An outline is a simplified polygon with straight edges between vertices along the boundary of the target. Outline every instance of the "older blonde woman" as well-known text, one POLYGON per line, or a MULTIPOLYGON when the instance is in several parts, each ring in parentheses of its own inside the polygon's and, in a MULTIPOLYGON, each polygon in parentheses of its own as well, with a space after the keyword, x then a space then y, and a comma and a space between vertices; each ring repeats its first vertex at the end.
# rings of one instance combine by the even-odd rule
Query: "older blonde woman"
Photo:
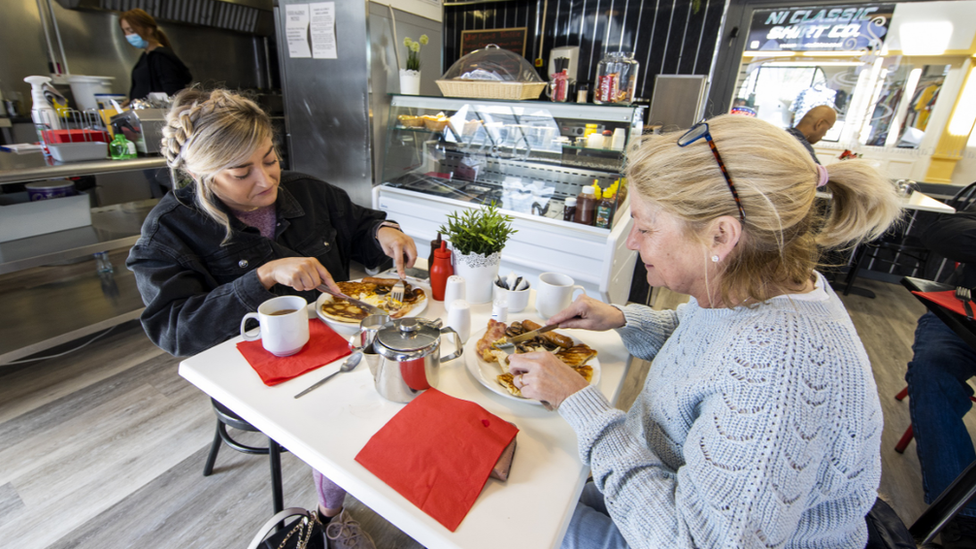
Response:
POLYGON ((744 117, 722 115, 687 132, 646 137, 630 156, 631 210, 634 222, 627 245, 640 253, 650 285, 691 295, 690 302, 674 311, 655 311, 637 304, 620 308, 583 297, 548 321, 566 328, 616 329, 633 355, 653 362, 641 393, 627 414, 613 408, 598 390, 546 352, 513 356, 510 366, 523 395, 552 403, 578 434, 580 458, 592 468, 593 483, 586 486, 564 542, 563 547, 808 547, 863 548, 867 540, 865 516, 874 504, 881 471, 879 444, 883 419, 868 358, 842 303, 815 268, 820 247, 838 246, 879 235, 896 219, 899 210, 894 188, 867 165, 853 160, 820 168, 793 137, 765 122, 744 117), (814 206, 815 193, 821 186, 834 194, 825 220, 814 206))
MULTIPOLYGON (((179 93, 167 117, 162 148, 176 183, 183 175, 193 183, 166 195, 148 216, 127 260, 147 307, 140 318, 150 340, 173 355, 193 355, 239 334, 240 318, 276 295, 301 295, 311 302, 317 298, 316 286, 327 284, 337 291, 334 280, 347 280, 351 258, 373 268, 391 256, 401 274, 417 257, 415 244, 384 213, 355 205, 343 190, 310 176, 281 170, 269 118, 254 102, 226 90, 205 91, 189 89, 179 93)), ((368 535, 343 510, 344 490, 316 472, 314 477, 319 499, 319 511, 332 547, 374 547, 368 535)))

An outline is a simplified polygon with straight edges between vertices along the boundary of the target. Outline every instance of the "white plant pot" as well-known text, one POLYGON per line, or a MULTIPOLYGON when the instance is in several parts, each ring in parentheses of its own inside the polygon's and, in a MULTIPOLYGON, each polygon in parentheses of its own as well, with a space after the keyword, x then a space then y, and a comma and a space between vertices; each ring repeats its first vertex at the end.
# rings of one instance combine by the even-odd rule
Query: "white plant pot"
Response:
POLYGON ((466 301, 470 304, 486 303, 492 300, 492 290, 493 282, 498 273, 500 262, 500 251, 487 256, 480 254, 461 254, 455 251, 455 274, 464 277, 466 301))
POLYGON ((404 95, 419 95, 420 87, 420 71, 416 70, 399 69, 400 93, 404 95))

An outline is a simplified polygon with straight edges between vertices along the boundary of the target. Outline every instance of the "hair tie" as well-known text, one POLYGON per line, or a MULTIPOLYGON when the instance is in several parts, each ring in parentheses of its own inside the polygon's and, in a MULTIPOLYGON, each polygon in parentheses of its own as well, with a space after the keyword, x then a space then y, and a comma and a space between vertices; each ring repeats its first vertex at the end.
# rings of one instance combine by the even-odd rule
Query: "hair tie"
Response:
POLYGON ((829 179, 829 175, 827 169, 823 165, 817 164, 818 175, 818 179, 817 186, 818 188, 822 187, 826 185, 829 179))

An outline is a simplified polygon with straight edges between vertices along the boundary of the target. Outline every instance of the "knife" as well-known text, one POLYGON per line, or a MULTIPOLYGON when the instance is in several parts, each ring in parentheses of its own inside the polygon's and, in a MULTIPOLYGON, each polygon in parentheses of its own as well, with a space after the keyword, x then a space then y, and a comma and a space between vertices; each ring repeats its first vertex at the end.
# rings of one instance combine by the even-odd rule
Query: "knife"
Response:
POLYGON ((493 343, 494 347, 505 352, 510 355, 515 351, 515 344, 525 341, 530 340, 543 333, 556 329, 559 324, 553 324, 509 338, 505 343, 493 343))
POLYGON ((327 287, 326 285, 322 284, 315 288, 322 292, 347 301, 351 303, 367 310, 371 314, 376 314, 389 315, 388 312, 380 308, 365 302, 346 295, 340 292, 336 292, 327 287))

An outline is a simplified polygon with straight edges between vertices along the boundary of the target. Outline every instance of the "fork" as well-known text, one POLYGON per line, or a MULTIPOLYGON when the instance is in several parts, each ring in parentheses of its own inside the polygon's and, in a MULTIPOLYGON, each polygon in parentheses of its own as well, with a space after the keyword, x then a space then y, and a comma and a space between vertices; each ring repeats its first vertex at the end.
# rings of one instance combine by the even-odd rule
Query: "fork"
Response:
POLYGON ((972 309, 970 305, 971 297, 971 290, 968 288, 959 286, 955 288, 955 297, 963 303, 967 318, 972 321, 974 318, 972 309))
POLYGON ((393 286, 389 295, 390 299, 402 303, 404 298, 405 292, 405 283, 403 278, 402 278, 393 286))

